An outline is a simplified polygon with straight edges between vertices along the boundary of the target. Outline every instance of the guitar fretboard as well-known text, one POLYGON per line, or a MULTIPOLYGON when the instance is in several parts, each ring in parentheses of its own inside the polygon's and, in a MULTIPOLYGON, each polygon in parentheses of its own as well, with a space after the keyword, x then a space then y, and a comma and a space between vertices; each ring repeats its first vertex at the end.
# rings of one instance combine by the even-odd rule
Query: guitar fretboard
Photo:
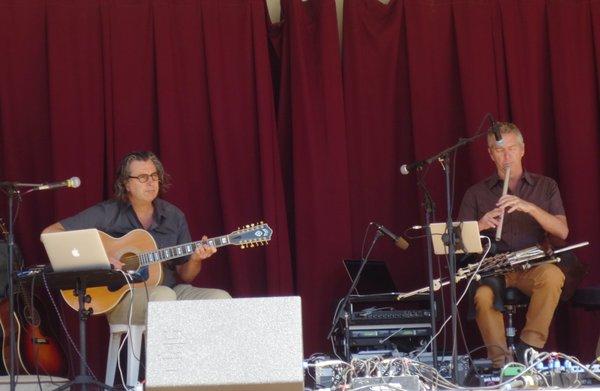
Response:
POLYGON ((211 246, 217 247, 217 248, 231 244, 229 239, 229 235, 224 235, 218 237, 210 238, 205 241, 198 241, 180 245, 164 248, 158 250, 142 253, 138 255, 140 266, 146 266, 153 263, 162 262, 169 260, 190 255, 200 246, 205 243, 211 246))

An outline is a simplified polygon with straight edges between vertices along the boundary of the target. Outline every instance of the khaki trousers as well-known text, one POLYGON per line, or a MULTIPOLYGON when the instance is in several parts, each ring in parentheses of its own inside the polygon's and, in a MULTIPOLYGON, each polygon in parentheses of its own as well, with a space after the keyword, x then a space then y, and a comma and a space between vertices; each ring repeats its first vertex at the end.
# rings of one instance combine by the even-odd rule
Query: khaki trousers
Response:
MULTIPOLYGON (((520 339, 527 344, 542 349, 548 337, 549 327, 557 305, 559 301, 565 277, 561 270, 555 264, 543 264, 524 271, 511 272, 505 275, 506 287, 515 287, 531 298, 526 317, 526 323, 520 334, 520 339)), ((482 285, 477 289, 474 299, 476 311, 476 320, 484 342, 488 351, 488 358, 492 360, 494 367, 500 368, 507 362, 513 361, 507 346, 503 314, 494 308, 493 304, 494 298, 492 288, 482 285)))
POLYGON ((148 287, 148 291, 144 288, 136 288, 131 292, 127 293, 117 306, 107 314, 107 319, 110 324, 128 324, 130 307, 132 324, 146 324, 147 306, 148 301, 192 300, 221 299, 228 299, 232 297, 225 291, 219 289, 205 288, 199 288, 186 284, 180 284, 172 288, 165 286, 148 287))

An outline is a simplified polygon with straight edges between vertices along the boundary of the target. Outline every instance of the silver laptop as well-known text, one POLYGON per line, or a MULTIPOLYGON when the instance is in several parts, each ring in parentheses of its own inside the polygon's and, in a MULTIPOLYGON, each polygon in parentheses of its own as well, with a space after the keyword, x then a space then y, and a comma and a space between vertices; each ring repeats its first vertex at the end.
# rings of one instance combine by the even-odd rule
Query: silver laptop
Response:
MULTIPOLYGON (((479 230, 477 221, 466 221, 462 222, 452 222, 458 239, 456 254, 469 253, 483 253, 483 248, 481 242, 479 230)), ((434 223, 430 224, 433 245, 435 254, 438 255, 448 254, 448 248, 443 241, 443 235, 446 234, 446 222, 442 223, 434 223)))
POLYGON ((41 239, 48 255, 52 267, 55 272, 84 271, 91 270, 109 270, 111 266, 97 229, 86 229, 82 230, 77 230, 42 234, 41 239))

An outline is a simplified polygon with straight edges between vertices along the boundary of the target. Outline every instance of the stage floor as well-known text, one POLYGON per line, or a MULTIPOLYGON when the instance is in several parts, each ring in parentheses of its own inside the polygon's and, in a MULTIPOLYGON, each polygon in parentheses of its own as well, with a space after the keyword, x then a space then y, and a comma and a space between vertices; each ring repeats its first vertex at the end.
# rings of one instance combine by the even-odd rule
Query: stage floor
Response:
MULTIPOLYGON (((39 378, 34 375, 20 375, 15 378, 16 382, 16 390, 21 391, 37 391, 44 390, 42 391, 53 390, 57 388, 68 381, 68 379, 57 377, 40 376, 39 378)), ((10 389, 10 376, 0 376, 0 390, 2 391, 10 389)))

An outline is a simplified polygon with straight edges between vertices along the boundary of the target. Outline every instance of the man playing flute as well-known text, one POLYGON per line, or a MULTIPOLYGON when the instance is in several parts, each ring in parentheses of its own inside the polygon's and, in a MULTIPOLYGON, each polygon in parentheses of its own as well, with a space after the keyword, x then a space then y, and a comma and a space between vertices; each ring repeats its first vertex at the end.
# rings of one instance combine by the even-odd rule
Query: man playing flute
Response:
MULTIPOLYGON (((550 237, 566 239, 569 232, 566 216, 558 186, 553 179, 523 170, 522 161, 525 151, 523 138, 519 129, 513 123, 498 123, 502 141, 497 143, 492 128, 488 132, 487 141, 489 154, 496 167, 496 173, 469 188, 463 198, 458 217, 460 221, 477 220, 481 232, 493 239, 498 229, 506 251, 514 251, 537 245, 550 237), (505 179, 507 183, 507 194, 502 195, 505 179)), ((504 275, 505 286, 517 288, 530 297, 526 323, 520 334, 520 339, 515 350, 518 361, 522 361, 525 350, 530 347, 537 349, 543 348, 548 337, 549 327, 565 281, 565 274, 554 264, 543 264, 527 270, 510 272, 504 275)), ((475 318, 493 366, 499 368, 514 358, 507 347, 501 301, 495 298, 495 290, 489 285, 481 284, 474 294, 475 318)))

